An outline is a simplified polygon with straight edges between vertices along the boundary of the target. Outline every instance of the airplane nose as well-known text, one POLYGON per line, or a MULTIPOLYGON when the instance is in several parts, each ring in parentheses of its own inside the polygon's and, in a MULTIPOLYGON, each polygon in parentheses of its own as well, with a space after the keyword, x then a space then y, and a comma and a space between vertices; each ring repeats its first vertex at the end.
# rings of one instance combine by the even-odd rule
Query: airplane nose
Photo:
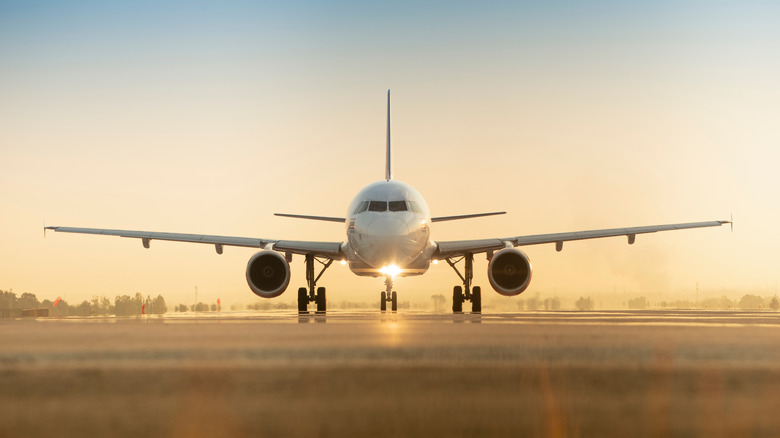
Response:
POLYGON ((388 214, 386 215, 378 215, 371 221, 358 227, 357 232, 362 235, 359 254, 364 261, 377 268, 390 264, 405 265, 411 262, 420 254, 420 243, 415 240, 410 225, 401 217, 388 214))
POLYGON ((375 237, 384 237, 389 238, 403 236, 409 234, 409 227, 407 223, 400 218, 396 217, 383 215, 372 222, 371 228, 375 237))

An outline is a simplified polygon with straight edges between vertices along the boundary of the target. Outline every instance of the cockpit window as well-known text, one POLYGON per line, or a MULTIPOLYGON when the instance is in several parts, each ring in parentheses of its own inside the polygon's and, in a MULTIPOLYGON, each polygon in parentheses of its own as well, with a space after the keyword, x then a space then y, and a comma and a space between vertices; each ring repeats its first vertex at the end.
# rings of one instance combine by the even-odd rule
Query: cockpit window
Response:
POLYGON ((421 213, 421 211, 417 204, 413 201, 408 201, 409 210, 416 213, 421 213))
POLYGON ((355 209, 352 214, 356 214, 361 213, 367 210, 369 205, 369 201, 362 201, 355 209))
POLYGON ((378 212, 382 212, 387 211, 387 202, 383 201, 370 201, 368 208, 369 211, 378 212))
POLYGON ((406 211, 408 210, 406 201, 400 200, 402 201, 391 201, 387 204, 389 204, 389 210, 392 212, 406 211))

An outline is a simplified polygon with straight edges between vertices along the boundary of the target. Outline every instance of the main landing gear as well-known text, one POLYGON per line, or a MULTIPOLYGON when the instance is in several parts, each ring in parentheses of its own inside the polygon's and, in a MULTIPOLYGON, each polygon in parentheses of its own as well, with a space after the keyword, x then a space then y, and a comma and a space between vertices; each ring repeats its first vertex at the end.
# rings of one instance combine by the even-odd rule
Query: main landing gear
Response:
POLYGON ((326 313, 326 287, 316 287, 317 282, 333 261, 332 259, 321 259, 309 254, 305 254, 305 263, 307 287, 302 287, 298 289, 298 309, 299 313, 308 313, 308 302, 316 302, 316 313, 326 313), (315 276, 315 268, 314 263, 315 261, 323 265, 318 275, 315 276))
POLYGON ((453 289, 453 303, 452 307, 453 313, 463 313, 463 301, 471 301, 472 313, 481 313, 481 287, 477 286, 471 287, 473 276, 473 253, 468 253, 462 257, 455 259, 447 258, 446 261, 452 267, 463 282, 463 286, 455 286, 453 289), (455 264, 463 260, 464 262, 464 272, 462 275, 455 264))
POLYGON ((392 291, 393 285, 393 280, 391 275, 387 275, 385 279, 385 283, 386 291, 382 291, 380 301, 380 311, 387 311, 387 303, 390 302, 391 304, 391 311, 396 312, 397 310, 397 295, 396 291, 392 291))

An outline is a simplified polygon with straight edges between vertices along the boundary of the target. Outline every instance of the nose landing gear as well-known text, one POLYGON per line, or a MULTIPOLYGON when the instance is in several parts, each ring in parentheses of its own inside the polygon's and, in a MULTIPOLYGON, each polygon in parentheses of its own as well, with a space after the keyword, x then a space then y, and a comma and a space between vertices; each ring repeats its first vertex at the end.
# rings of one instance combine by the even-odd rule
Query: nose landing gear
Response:
POLYGON ((396 291, 392 291, 393 285, 393 280, 391 275, 387 275, 385 279, 385 283, 386 291, 382 291, 380 301, 380 311, 387 311, 387 303, 390 302, 391 304, 391 311, 396 312, 397 310, 397 295, 396 291))

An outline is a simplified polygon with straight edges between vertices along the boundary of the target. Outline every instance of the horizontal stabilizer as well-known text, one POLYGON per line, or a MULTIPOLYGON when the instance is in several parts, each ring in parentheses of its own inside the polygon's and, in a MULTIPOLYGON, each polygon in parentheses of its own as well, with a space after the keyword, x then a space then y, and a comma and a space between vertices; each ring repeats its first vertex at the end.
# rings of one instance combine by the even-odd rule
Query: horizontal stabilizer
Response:
POLYGON ((496 212, 482 213, 463 215, 450 216, 436 217, 431 218, 432 223, 433 222, 447 221, 454 220, 467 219, 472 218, 488 216, 507 214, 503 211, 501 212, 496 212))
POLYGON ((296 218, 303 219, 324 221, 346 223, 346 218, 332 217, 319 216, 299 215, 295 214, 275 213, 275 216, 296 218))

